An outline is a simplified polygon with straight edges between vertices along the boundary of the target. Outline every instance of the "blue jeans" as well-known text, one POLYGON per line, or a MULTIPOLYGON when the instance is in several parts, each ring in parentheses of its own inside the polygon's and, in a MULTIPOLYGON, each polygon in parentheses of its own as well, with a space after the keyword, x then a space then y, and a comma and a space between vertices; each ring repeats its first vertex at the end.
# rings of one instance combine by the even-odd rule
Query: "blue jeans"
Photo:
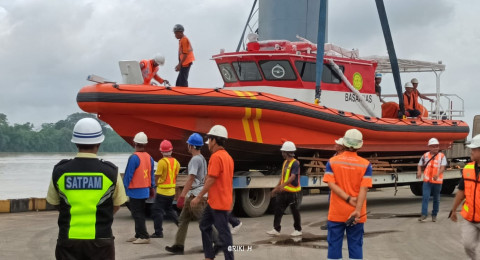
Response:
POLYGON ((428 216, 428 204, 431 194, 433 197, 433 205, 432 216, 437 216, 439 209, 440 196, 440 192, 442 187, 442 184, 436 184, 428 182, 423 182, 422 213, 420 213, 424 216, 428 216))
POLYGON ((175 210, 173 209, 172 204, 174 196, 165 196, 160 194, 156 194, 155 201, 152 207, 152 216, 154 224, 155 233, 158 235, 163 234, 163 223, 164 215, 170 216, 173 219, 174 223, 178 225, 178 216, 175 210))
POLYGON ((344 222, 339 222, 327 221, 328 229, 327 237, 328 247, 328 252, 327 259, 342 259, 342 252, 343 240, 345 231, 346 231, 348 247, 349 255, 349 259, 363 259, 363 243, 364 225, 363 223, 359 223, 355 225, 347 227, 344 222))
POLYGON ((229 215, 229 211, 217 210, 211 208, 210 205, 207 205, 203 213, 202 219, 200 221, 199 226, 201 231, 202 241, 205 258, 215 258, 215 252, 213 246, 213 225, 217 230, 224 254, 225 259, 232 260, 234 259, 233 251, 229 250, 233 243, 232 238, 228 224, 229 215))

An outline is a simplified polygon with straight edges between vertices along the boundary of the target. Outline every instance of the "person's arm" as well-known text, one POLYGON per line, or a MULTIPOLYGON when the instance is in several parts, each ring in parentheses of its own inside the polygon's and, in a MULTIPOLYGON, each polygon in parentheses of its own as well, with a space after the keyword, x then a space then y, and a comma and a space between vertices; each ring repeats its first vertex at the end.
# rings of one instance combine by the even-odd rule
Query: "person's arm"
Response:
POLYGON ((419 162, 417 166, 417 171, 416 178, 419 179, 421 178, 422 172, 422 167, 424 163, 424 155, 421 156, 423 157, 421 157, 419 162))
POLYGON ((425 95, 424 95, 417 91, 419 97, 423 99, 428 100, 431 102, 434 102, 434 100, 430 98, 425 95))
POLYGON ((328 182, 328 185, 331 191, 344 200, 345 200, 345 202, 355 207, 357 204, 358 206, 358 199, 357 197, 353 197, 348 194, 335 183, 333 182, 328 182), (348 199, 348 203, 347 201, 348 199))
POLYGON ((163 79, 159 76, 157 75, 159 74, 155 74, 154 77, 155 80, 161 84, 163 84, 165 80, 163 79))
POLYGON ((152 157, 150 157, 151 169, 150 168, 151 182, 151 188, 157 187, 156 186, 154 171, 155 169, 154 170, 154 165, 155 163, 152 157))
POLYGON ((454 222, 457 222, 457 216, 456 212, 458 207, 465 198, 465 195, 464 190, 458 190, 455 197, 451 211, 450 219, 454 222))
POLYGON ((190 190, 195 179, 195 175, 191 174, 189 174, 186 182, 180 195, 180 197, 185 197, 188 192, 190 190))
POLYGON ((49 204, 54 205, 57 209, 57 207, 60 203, 60 197, 57 191, 54 186, 53 180, 51 178, 50 184, 48 190, 46 199, 49 204))
POLYGON ((351 218, 353 215, 355 218, 355 222, 359 221, 359 219, 361 215, 361 211, 368 191, 368 187, 360 187, 360 190, 358 196, 356 200, 355 210, 350 214, 349 218, 351 218))
POLYGON ((157 170, 155 173, 155 184, 157 185, 163 183, 166 179, 168 172, 167 166, 163 159, 158 162, 157 169, 157 170))
POLYGON ((125 172, 123 181, 125 190, 126 188, 127 190, 133 177, 133 175, 135 171, 139 165, 139 159, 137 155, 131 155, 128 160, 125 172))
POLYGON ((181 70, 180 69, 183 63, 187 58, 189 53, 193 51, 193 50, 187 48, 189 44, 188 45, 184 42, 187 41, 185 38, 181 38, 183 39, 180 39, 180 46, 181 50, 180 51, 182 57, 181 59, 179 55, 179 63, 176 67, 177 70, 181 70))
POLYGON ((190 203, 190 206, 193 208, 197 206, 197 205, 206 193, 208 193, 209 190, 215 182, 216 181, 216 177, 208 175, 207 174, 204 186, 199 195, 194 198, 190 203))

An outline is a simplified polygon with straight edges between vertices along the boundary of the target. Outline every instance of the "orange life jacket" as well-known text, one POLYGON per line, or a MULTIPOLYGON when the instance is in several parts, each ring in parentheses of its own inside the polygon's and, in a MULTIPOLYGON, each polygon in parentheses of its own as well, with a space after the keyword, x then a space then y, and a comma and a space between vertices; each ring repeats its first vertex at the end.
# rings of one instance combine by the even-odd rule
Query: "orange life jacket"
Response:
POLYGON ((183 61, 182 60, 186 55, 187 57, 186 58, 181 65, 186 67, 187 66, 195 60, 193 52, 193 49, 189 40, 186 36, 183 36, 179 41, 179 61, 183 61), (184 48, 183 46, 182 48, 182 44, 185 44, 184 48))
POLYGON ((475 168, 475 161, 466 165, 463 170, 464 190, 465 197, 465 201, 462 208, 461 214, 467 221, 474 222, 480 222, 480 179, 476 177, 475 168))
MULTIPOLYGON (((294 162, 298 160, 294 159, 289 162, 286 159, 284 162, 282 168, 282 173, 281 184, 286 183, 290 177, 291 169, 294 162), (288 162, 288 164, 287 168, 285 171, 285 167, 288 162)), ((298 192, 301 190, 300 181, 300 180, 298 173, 296 177, 298 181, 297 184, 297 186, 293 186, 291 183, 285 186, 284 185, 284 190, 288 192, 298 192)))
POLYGON ((159 71, 159 66, 153 66, 153 61, 151 60, 143 60, 139 63, 144 66, 143 67, 141 66, 142 75, 144 79, 144 85, 149 85, 153 77, 154 78, 160 83, 163 83, 164 81, 162 78, 157 75, 158 69, 159 71))
POLYGON ((436 155, 434 159, 430 160, 432 157, 433 156, 430 152, 426 152, 423 157, 424 163, 429 162, 427 161, 431 160, 425 168, 424 173, 424 182, 428 182, 436 184, 442 184, 443 182, 443 172, 439 174, 439 175, 436 181, 432 178, 438 173, 441 167, 441 163, 443 159, 445 156, 444 154, 440 152, 436 155))
POLYGON ((152 167, 151 162, 151 158, 149 154, 145 152, 135 152, 134 154, 138 156, 140 161, 139 165, 135 171, 128 187, 129 189, 136 188, 147 188, 152 186, 151 183, 151 169, 152 167))
POLYGON ((403 96, 405 110, 417 110, 419 109, 418 102, 418 92, 414 91, 412 91, 409 97, 405 92, 403 96))
POLYGON ((165 157, 161 159, 166 161, 167 165, 168 172, 165 181, 162 183, 157 185, 158 188, 172 188, 176 187, 176 181, 180 166, 179 162, 174 158, 170 157, 165 157))

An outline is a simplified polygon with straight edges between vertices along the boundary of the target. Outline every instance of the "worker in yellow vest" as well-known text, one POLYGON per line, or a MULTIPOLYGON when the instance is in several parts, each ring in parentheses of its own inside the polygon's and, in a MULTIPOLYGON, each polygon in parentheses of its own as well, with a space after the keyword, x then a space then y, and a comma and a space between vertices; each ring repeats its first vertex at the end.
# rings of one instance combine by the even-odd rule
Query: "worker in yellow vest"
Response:
POLYGON ((154 238, 163 238, 163 221, 164 215, 170 216, 174 221, 174 222, 178 227, 178 217, 177 212, 173 209, 172 205, 175 195, 176 181, 180 168, 179 162, 174 158, 172 156, 173 147, 170 141, 166 140, 163 140, 160 145, 160 151, 164 157, 159 160, 155 174, 155 182, 157 186, 155 201, 152 207, 152 216, 154 223, 155 232, 149 237, 154 238))
POLYGON ((282 173, 281 178, 277 186, 272 191, 272 195, 276 196, 276 205, 274 217, 274 229, 267 231, 268 235, 276 236, 280 235, 281 227, 281 220, 285 210, 289 205, 294 219, 294 231, 290 236, 301 236, 302 234, 301 221, 297 203, 299 194, 301 192, 300 179, 300 164, 294 157, 294 153, 296 150, 295 144, 289 141, 285 141, 281 148, 282 154, 285 160, 282 167, 282 173))
POLYGON ((472 140, 471 144, 467 145, 467 147, 471 148, 471 158, 472 162, 468 163, 462 170, 462 177, 460 180, 458 187, 458 191, 454 200, 452 209, 450 213, 452 221, 457 222, 457 216, 456 212, 459 205, 463 202, 461 213, 462 217, 465 219, 462 223, 462 241, 465 251, 470 258, 471 259, 478 259, 477 249, 480 244, 480 207, 478 201, 480 201, 480 185, 477 184, 480 182, 480 135, 476 135, 472 140))

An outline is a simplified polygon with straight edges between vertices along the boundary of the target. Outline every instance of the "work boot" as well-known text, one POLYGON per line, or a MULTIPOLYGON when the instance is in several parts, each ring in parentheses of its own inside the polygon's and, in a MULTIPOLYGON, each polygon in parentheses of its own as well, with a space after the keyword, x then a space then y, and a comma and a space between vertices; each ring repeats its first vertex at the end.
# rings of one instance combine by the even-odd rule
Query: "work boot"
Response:
POLYGON ((170 247, 171 246, 167 246, 166 245, 165 250, 173 254, 178 255, 183 255, 184 253, 184 246, 182 245, 173 245, 170 247))
POLYGON ((436 222, 437 220, 437 216, 432 216, 432 222, 436 222))
POLYGON ((427 217, 428 216, 422 215, 418 220, 418 221, 422 222, 426 221, 427 217))
POLYGON ((276 236, 280 235, 280 231, 279 233, 276 229, 272 229, 272 230, 266 232, 267 234, 272 236, 276 236))
POLYGON ((150 239, 148 238, 145 239, 139 238, 132 242, 134 244, 148 244, 150 243, 150 239))

